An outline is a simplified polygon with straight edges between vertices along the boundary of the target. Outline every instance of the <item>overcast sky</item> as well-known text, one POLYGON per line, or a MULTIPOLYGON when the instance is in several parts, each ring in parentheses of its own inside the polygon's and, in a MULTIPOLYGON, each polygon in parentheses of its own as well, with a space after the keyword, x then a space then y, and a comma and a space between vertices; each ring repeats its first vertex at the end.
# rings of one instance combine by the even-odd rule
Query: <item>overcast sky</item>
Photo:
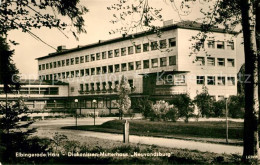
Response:
MULTIPOLYGON (((109 35, 109 31, 118 27, 123 26, 119 24, 115 25, 109 22, 113 17, 114 11, 107 10, 107 6, 108 7, 117 2, 117 0, 81 0, 81 4, 87 7, 89 11, 84 17, 86 26, 87 34, 81 34, 78 42, 69 31, 65 31, 66 35, 68 35, 69 39, 67 38, 56 29, 49 29, 43 28, 39 30, 33 30, 33 32, 39 36, 43 40, 49 44, 54 47, 61 45, 66 45, 67 48, 71 48, 96 42, 99 40, 105 40, 110 38, 114 38, 119 35, 109 35)), ((29 75, 37 77, 37 62, 36 58, 48 55, 50 53, 56 51, 41 42, 34 39, 30 35, 17 30, 10 32, 8 37, 13 40, 14 40, 20 44, 16 46, 12 46, 13 49, 15 49, 15 54, 13 59, 17 67, 22 75, 27 75, 27 78, 29 75)), ((162 13, 164 20, 172 19, 177 22, 182 20, 194 20, 198 17, 201 17, 199 10, 202 5, 203 4, 197 3, 193 5, 192 13, 187 16, 181 16, 181 19, 170 2, 166 0, 151 0, 154 6, 164 9, 162 13)), ((239 58, 238 61, 239 65, 243 62, 243 58, 239 58)), ((180 0, 177 0, 176 6, 180 0)))

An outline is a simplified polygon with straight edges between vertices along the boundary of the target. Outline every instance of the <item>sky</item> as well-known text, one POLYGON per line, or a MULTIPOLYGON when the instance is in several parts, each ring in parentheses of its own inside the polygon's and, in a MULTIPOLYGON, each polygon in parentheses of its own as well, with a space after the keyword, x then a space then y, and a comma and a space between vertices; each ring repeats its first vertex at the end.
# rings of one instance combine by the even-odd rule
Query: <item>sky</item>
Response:
MULTIPOLYGON (((38 30, 32 30, 33 34, 34 33, 43 40, 50 45, 56 48, 57 46, 64 45, 68 48, 73 48, 79 45, 86 45, 92 43, 98 42, 98 40, 105 40, 116 37, 121 34, 111 35, 109 33, 110 31, 117 28, 122 26, 121 22, 115 25, 110 22, 113 18, 114 11, 110 11, 106 9, 119 0, 81 0, 81 5, 85 6, 89 9, 88 13, 84 15, 85 23, 86 34, 81 34, 78 41, 73 37, 70 31, 63 31, 70 38, 67 38, 60 32, 56 29, 52 29, 42 28, 38 30)), ((20 73, 23 78, 37 78, 38 66, 36 58, 48 55, 50 53, 55 52, 55 50, 35 39, 28 34, 22 32, 18 30, 14 30, 8 34, 8 38, 14 40, 20 44, 15 46, 11 45, 11 48, 15 50, 15 54, 13 60, 19 70, 20 73)), ((201 7, 205 7, 207 4, 199 3, 194 3, 190 14, 186 16, 181 16, 176 12, 176 8, 170 2, 170 0, 151 0, 151 5, 162 9, 163 20, 168 20, 173 19, 174 22, 178 22, 182 20, 194 20, 199 17, 202 17, 199 11, 201 7)), ((178 7, 180 4, 181 0, 176 0, 174 4, 178 7)), ((243 58, 239 58, 238 61, 239 65, 243 62, 243 58)), ((162 25, 162 21, 158 23, 162 25)), ((135 0, 129 0, 132 1, 137 1, 135 0)))

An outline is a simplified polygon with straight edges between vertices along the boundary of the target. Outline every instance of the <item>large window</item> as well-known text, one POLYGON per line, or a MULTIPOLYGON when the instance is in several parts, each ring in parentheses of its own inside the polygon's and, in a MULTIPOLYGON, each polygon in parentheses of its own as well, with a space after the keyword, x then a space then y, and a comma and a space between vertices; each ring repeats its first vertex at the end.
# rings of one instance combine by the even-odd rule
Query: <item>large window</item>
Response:
POLYGON ((133 62, 129 62, 128 65, 128 69, 129 71, 134 70, 134 63, 133 62))
POLYGON ((209 40, 208 43, 208 48, 215 48, 215 41, 211 40, 209 40))
POLYGON ((106 59, 107 57, 106 52, 102 52, 102 59, 106 59))
POLYGON ((114 55, 115 57, 119 57, 120 53, 119 55, 119 49, 115 49, 114 51, 114 55))
POLYGON ((106 74, 107 72, 107 66, 103 66, 102 69, 102 74, 106 74))
POLYGON ((125 48, 121 48, 121 56, 125 56, 126 54, 126 48, 124 47, 125 48))
MULTIPOLYGON (((74 71, 71 71, 71 78, 74 78, 74 71)), ((53 79, 56 79, 56 75, 55 78, 53 79)))
POLYGON ((225 85, 225 77, 218 77, 217 80, 217 84, 220 85, 225 85))
POLYGON ((158 58, 153 59, 151 60, 152 64, 152 68, 154 68, 158 67, 158 58))
POLYGON ((96 60, 100 60, 101 59, 100 54, 101 53, 96 53, 96 60))
POLYGON ((215 85, 215 77, 213 76, 208 76, 207 79, 207 84, 210 85, 215 85))
MULTIPOLYGON (((74 58, 71 58, 71 60, 70 64, 73 65, 74 65, 74 58)), ((56 66, 55 65, 55 67, 56 67, 56 66)))
POLYGON ((223 58, 219 58, 217 59, 218 65, 219 66, 225 66, 225 59, 223 58))
POLYGON ((209 57, 207 57, 207 65, 210 66, 215 66, 215 58, 209 57))
POLYGON ((133 46, 129 46, 128 49, 128 53, 129 55, 134 53, 133 50, 133 46))
POLYGON ((204 84, 205 82, 205 77, 203 76, 197 76, 197 84, 204 84))
POLYGON ((145 52, 149 51, 149 43, 144 43, 143 46, 143 52, 145 52))
POLYGON ((176 64, 176 56, 169 56, 169 66, 177 65, 176 64))
POLYGON ((84 63, 84 56, 81 56, 80 59, 80 63, 84 63))
POLYGON ((70 76, 70 72, 66 72, 66 78, 69 78, 70 76))
POLYGON ((186 84, 185 79, 185 75, 179 74, 178 75, 174 75, 174 85, 185 85, 186 84))
POLYGON ((108 68, 108 73, 113 73, 113 65, 109 65, 108 68))
POLYGON ((95 54, 91 54, 91 61, 95 61, 95 54))
POLYGON ((151 50, 157 50, 158 49, 158 45, 157 41, 153 41, 152 43, 151 41, 151 50))
POLYGON ((121 71, 127 71, 127 64, 126 63, 122 63, 121 66, 121 71))
POLYGON ((143 63, 143 68, 145 69, 149 68, 149 60, 144 60, 143 63))
POLYGON ((160 49, 166 48, 167 46, 166 39, 162 40, 160 40, 160 49))
POLYGON ((135 52, 137 53, 141 53, 141 45, 139 44, 140 45, 136 45, 135 48, 135 52))
POLYGON ((235 77, 227 77, 227 84, 230 85, 234 86, 235 84, 235 77))
POLYGON ((75 63, 78 64, 79 64, 79 57, 76 57, 75 59, 75 63))
POLYGON ((80 70, 80 75, 81 77, 84 76, 84 69, 80 70))
POLYGON ((176 38, 170 38, 169 41, 169 47, 175 47, 176 45, 176 38))
POLYGON ((76 70, 75 72, 77 78, 78 76, 79 78, 80 74, 79 70, 76 70))
POLYGON ((224 41, 218 41, 217 44, 217 49, 225 49, 224 41))
POLYGON ((162 67, 167 66, 167 58, 166 57, 162 57, 161 59, 160 57, 160 67, 162 67))
POLYGON ((85 62, 89 62, 89 55, 86 55, 85 58, 85 62))
POLYGON ((202 66, 205 65, 205 58, 203 57, 196 57, 196 63, 198 66, 202 66))
POLYGON ((91 68, 91 75, 95 75, 95 68, 91 68))
POLYGON ((140 70, 141 68, 141 61, 136 61, 136 70, 140 70))
POLYGON ((85 69, 85 76, 89 76, 90 74, 90 70, 89 69, 85 69))
POLYGON ((96 70, 96 74, 99 75, 101 74, 101 67, 97 67, 96 70))
POLYGON ((115 72, 119 72, 120 70, 120 66, 121 65, 117 64, 115 66, 115 72))
POLYGON ((58 89, 60 88, 56 87, 50 87, 49 90, 50 91, 50 95, 58 95, 59 94, 59 90, 58 89))
POLYGON ((110 50, 108 52, 108 58, 113 58, 113 52, 114 51, 110 50))
POLYGON ((227 59, 227 66, 230 67, 234 67, 235 66, 235 62, 234 59, 227 59))

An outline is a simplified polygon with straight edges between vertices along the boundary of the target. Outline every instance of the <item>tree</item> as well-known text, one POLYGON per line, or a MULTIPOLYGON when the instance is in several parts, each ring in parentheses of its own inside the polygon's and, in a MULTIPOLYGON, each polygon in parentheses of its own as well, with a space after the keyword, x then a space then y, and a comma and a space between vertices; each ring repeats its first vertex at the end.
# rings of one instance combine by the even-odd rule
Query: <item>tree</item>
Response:
POLYGON ((152 106, 153 113, 151 117, 152 121, 153 120, 156 118, 157 120, 161 120, 165 121, 170 120, 175 122, 178 119, 177 114, 177 110, 174 106, 169 104, 170 103, 163 101, 165 100, 161 100, 157 102, 152 106))
POLYGON ((123 114, 130 113, 129 110, 131 106, 131 100, 129 96, 129 95, 131 92, 131 88, 126 77, 124 76, 123 75, 120 83, 119 92, 119 99, 117 103, 119 110, 119 115, 121 120, 122 120, 123 114))
POLYGON ((178 95, 172 100, 173 104, 178 110, 178 116, 181 117, 185 117, 185 122, 188 122, 189 118, 190 118, 194 111, 194 106, 192 101, 190 97, 188 96, 190 95, 184 94, 180 94, 178 95))
MULTIPOLYGON (((208 4, 207 11, 201 10, 204 15, 204 19, 201 20, 201 32, 192 38, 197 41, 192 46, 193 50, 191 54, 196 53, 204 48, 202 46, 208 36, 208 34, 213 27, 221 24, 226 32, 230 32, 241 25, 242 29, 239 31, 243 33, 245 61, 245 73, 248 77, 248 81, 245 84, 245 106, 244 129, 244 143, 243 160, 248 161, 249 156, 257 157, 259 152, 258 131, 258 119, 260 89, 258 88, 258 84, 260 61, 259 55, 260 39, 259 35, 260 33, 260 21, 258 21, 260 16, 260 4, 259 0, 233 0, 235 1, 219 0, 215 1, 207 0, 205 4, 208 4)), ((146 28, 152 30, 160 35, 159 29, 152 23, 162 19, 159 8, 159 10, 149 5, 149 0, 141 0, 131 4, 120 0, 118 4, 112 5, 109 9, 119 10, 124 9, 120 14, 114 15, 115 19, 113 23, 126 20, 128 16, 134 17, 134 15, 139 18, 137 21, 133 21, 129 24, 130 28, 123 27, 117 31, 126 33, 131 32, 138 27, 142 29, 146 28)), ((188 14, 192 9, 192 5, 197 2, 201 4, 201 0, 182 0, 179 8, 176 7, 176 0, 167 1, 175 6, 175 10, 179 17, 183 14, 188 14)))
POLYGON ((148 118, 152 116, 153 111, 152 108, 153 102, 146 97, 142 97, 144 98, 139 98, 135 100, 134 101, 132 104, 133 107, 139 109, 139 110, 142 114, 144 118, 148 118))
POLYGON ((245 110, 244 112, 245 102, 244 95, 239 95, 235 96, 230 96, 228 103, 228 109, 230 117, 235 118, 243 118, 244 116, 245 110))
POLYGON ((223 117, 224 115, 225 109, 225 105, 226 105, 224 100, 219 100, 217 101, 213 101, 212 109, 213 113, 212 117, 223 117))
POLYGON ((203 86, 202 88, 202 92, 198 94, 197 95, 194 99, 194 103, 196 104, 199 111, 199 114, 203 117, 208 117, 212 116, 213 112, 212 110, 213 104, 214 101, 210 95, 209 96, 208 90, 206 86, 203 86))

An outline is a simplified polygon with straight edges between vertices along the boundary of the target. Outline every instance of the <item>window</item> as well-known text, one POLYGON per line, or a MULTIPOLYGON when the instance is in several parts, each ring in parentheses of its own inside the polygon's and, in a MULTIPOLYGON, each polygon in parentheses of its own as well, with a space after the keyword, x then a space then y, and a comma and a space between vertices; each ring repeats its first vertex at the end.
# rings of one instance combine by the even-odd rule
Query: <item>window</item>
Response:
POLYGON ((107 66, 103 66, 102 69, 102 74, 106 74, 107 72, 107 66))
POLYGON ((232 41, 228 41, 227 44, 227 49, 230 50, 234 50, 234 42, 232 41))
POLYGON ((128 69, 129 71, 134 70, 134 63, 133 62, 129 62, 128 65, 128 69))
POLYGON ((80 75, 79 70, 76 70, 75 73, 76 77, 79 77, 80 75))
POLYGON ((117 64, 115 66, 115 72, 119 72, 120 70, 120 66, 121 65, 117 64))
POLYGON ((45 64, 42 64, 42 70, 45 70, 45 64))
POLYGON ((79 64, 79 57, 76 57, 75 60, 75 64, 79 64))
POLYGON ((85 84, 86 91, 88 92, 89 90, 89 84, 85 84))
POLYGON ((70 76, 70 72, 66 72, 66 78, 69 78, 70 76))
POLYGON ((207 65, 210 66, 215 66, 215 58, 209 57, 207 57, 207 65))
POLYGON ((89 62, 89 55, 86 55, 85 58, 85 62, 89 62))
POLYGON ((169 56, 169 66, 177 65, 176 64, 176 56, 169 56))
POLYGON ((174 75, 174 85, 185 85, 186 84, 185 79, 185 75, 179 74, 178 75, 174 75))
POLYGON ((71 58, 71 65, 74 65, 74 58, 71 58))
POLYGON ((145 52, 149 51, 149 43, 144 43, 143 46, 143 52, 145 52))
POLYGON ((126 63, 122 63, 124 64, 121 64, 121 71, 127 71, 127 67, 126 63))
POLYGON ((234 59, 227 59, 227 66, 230 67, 234 67, 235 65, 234 59))
POLYGON ((215 48, 215 41, 211 40, 209 40, 208 43, 208 48, 215 48))
POLYGON ((133 80, 131 78, 130 80, 128 80, 129 85, 132 89, 133 87, 133 80))
POLYGON ((225 85, 225 77, 218 77, 217 80, 217 85, 225 85))
POLYGON ((53 62, 53 67, 56 68, 57 66, 56 67, 56 62, 53 62))
POLYGON ((129 46, 128 49, 128 55, 135 53, 133 51, 133 46, 129 46))
POLYGON ((162 57, 161 59, 160 57, 160 67, 162 67, 167 66, 167 58, 166 57, 162 57))
POLYGON ((41 69, 41 65, 39 65, 39 72, 41 69))
POLYGON ((49 69, 49 63, 46 64, 46 69, 49 69))
POLYGON ((101 74, 101 67, 97 67, 96 69, 96 73, 97 75, 101 74))
POLYGON ((109 65, 108 68, 108 73, 113 73, 113 65, 109 65))
POLYGON ((102 59, 106 59, 107 57, 106 52, 102 52, 102 59))
POLYGON ((152 64, 152 68, 154 68, 158 67, 158 59, 156 58, 157 59, 153 59, 151 60, 152 64))
POLYGON ((96 60, 100 60, 100 53, 96 53, 96 60))
POLYGON ((224 41, 218 41, 217 44, 217 49, 224 49, 225 48, 224 43, 224 41))
POLYGON ((140 45, 136 45, 135 48, 135 52, 137 53, 141 53, 141 45, 139 44, 140 45))
POLYGON ((205 82, 205 77, 203 76, 197 76, 197 84, 204 84, 205 82))
POLYGON ((108 52, 108 58, 113 58, 113 51, 111 50, 109 51, 108 52))
POLYGON ((68 59, 66 59, 66 66, 69 66, 70 64, 70 60, 68 59))
POLYGON ((143 63, 143 68, 145 69, 149 68, 149 60, 144 60, 143 63))
POLYGON ((90 73, 89 69, 85 69, 85 76, 89 76, 90 74, 90 73))
POLYGON ((199 66, 205 65, 205 61, 204 57, 196 57, 196 64, 199 66))
POLYGON ((151 50, 157 50, 158 46, 158 45, 157 41, 153 41, 152 43, 151 41, 151 50))
POLYGON ((50 69, 52 69, 52 65, 53 67, 52 63, 49 63, 50 69))
POLYGON ((235 84, 235 77, 227 77, 227 84, 230 85, 234 86, 235 84))
POLYGON ((166 48, 167 46, 166 39, 164 40, 160 40, 160 49, 166 48))
POLYGON ((100 82, 96 83, 96 91, 100 91, 100 83, 98 83, 100 82))
POLYGON ((115 49, 114 52, 115 57, 119 57, 119 49, 115 49))
POLYGON ((84 63, 84 56, 81 56, 80 59, 80 63, 84 63))
POLYGON ((59 91, 59 88, 57 87, 50 87, 49 90, 50 91, 50 95, 58 95, 59 91))
MULTIPOLYGON (((46 80, 49 80, 49 75, 46 75, 46 80)), ((65 73, 64 74, 65 76, 65 73)), ((65 78, 65 77, 64 76, 64 78, 65 78)))
POLYGON ((95 75, 95 68, 91 68, 91 75, 95 75))
POLYGON ((65 60, 62 60, 62 67, 66 66, 65 65, 65 60))
POLYGON ((62 78, 65 79, 66 78, 65 73, 66 72, 62 72, 62 78))
POLYGON ((91 54, 91 61, 95 61, 95 54, 91 54))
POLYGON ((74 76, 74 71, 71 71, 71 78, 75 77, 74 76))
POLYGON ((91 91, 94 91, 95 90, 94 85, 94 83, 89 84, 91 85, 91 91))
POLYGON ((126 54, 126 48, 124 47, 125 48, 121 48, 121 56, 125 56, 126 54))
POLYGON ((81 77, 84 76, 84 69, 80 70, 80 75, 81 77))
POLYGON ((218 65, 219 66, 225 66, 225 59, 223 58, 219 58, 217 59, 218 65))
POLYGON ((210 85, 215 85, 215 77, 213 76, 208 76, 207 79, 207 84, 210 85))
POLYGON ((141 61, 136 61, 136 70, 140 70, 141 68, 141 61))
POLYGON ((58 67, 61 67, 61 61, 58 61, 57 63, 58 67))
POLYGON ((175 47, 176 45, 176 38, 170 38, 169 41, 169 47, 175 47))
POLYGON ((85 90, 83 88, 83 84, 80 84, 80 91, 81 91, 85 90))

